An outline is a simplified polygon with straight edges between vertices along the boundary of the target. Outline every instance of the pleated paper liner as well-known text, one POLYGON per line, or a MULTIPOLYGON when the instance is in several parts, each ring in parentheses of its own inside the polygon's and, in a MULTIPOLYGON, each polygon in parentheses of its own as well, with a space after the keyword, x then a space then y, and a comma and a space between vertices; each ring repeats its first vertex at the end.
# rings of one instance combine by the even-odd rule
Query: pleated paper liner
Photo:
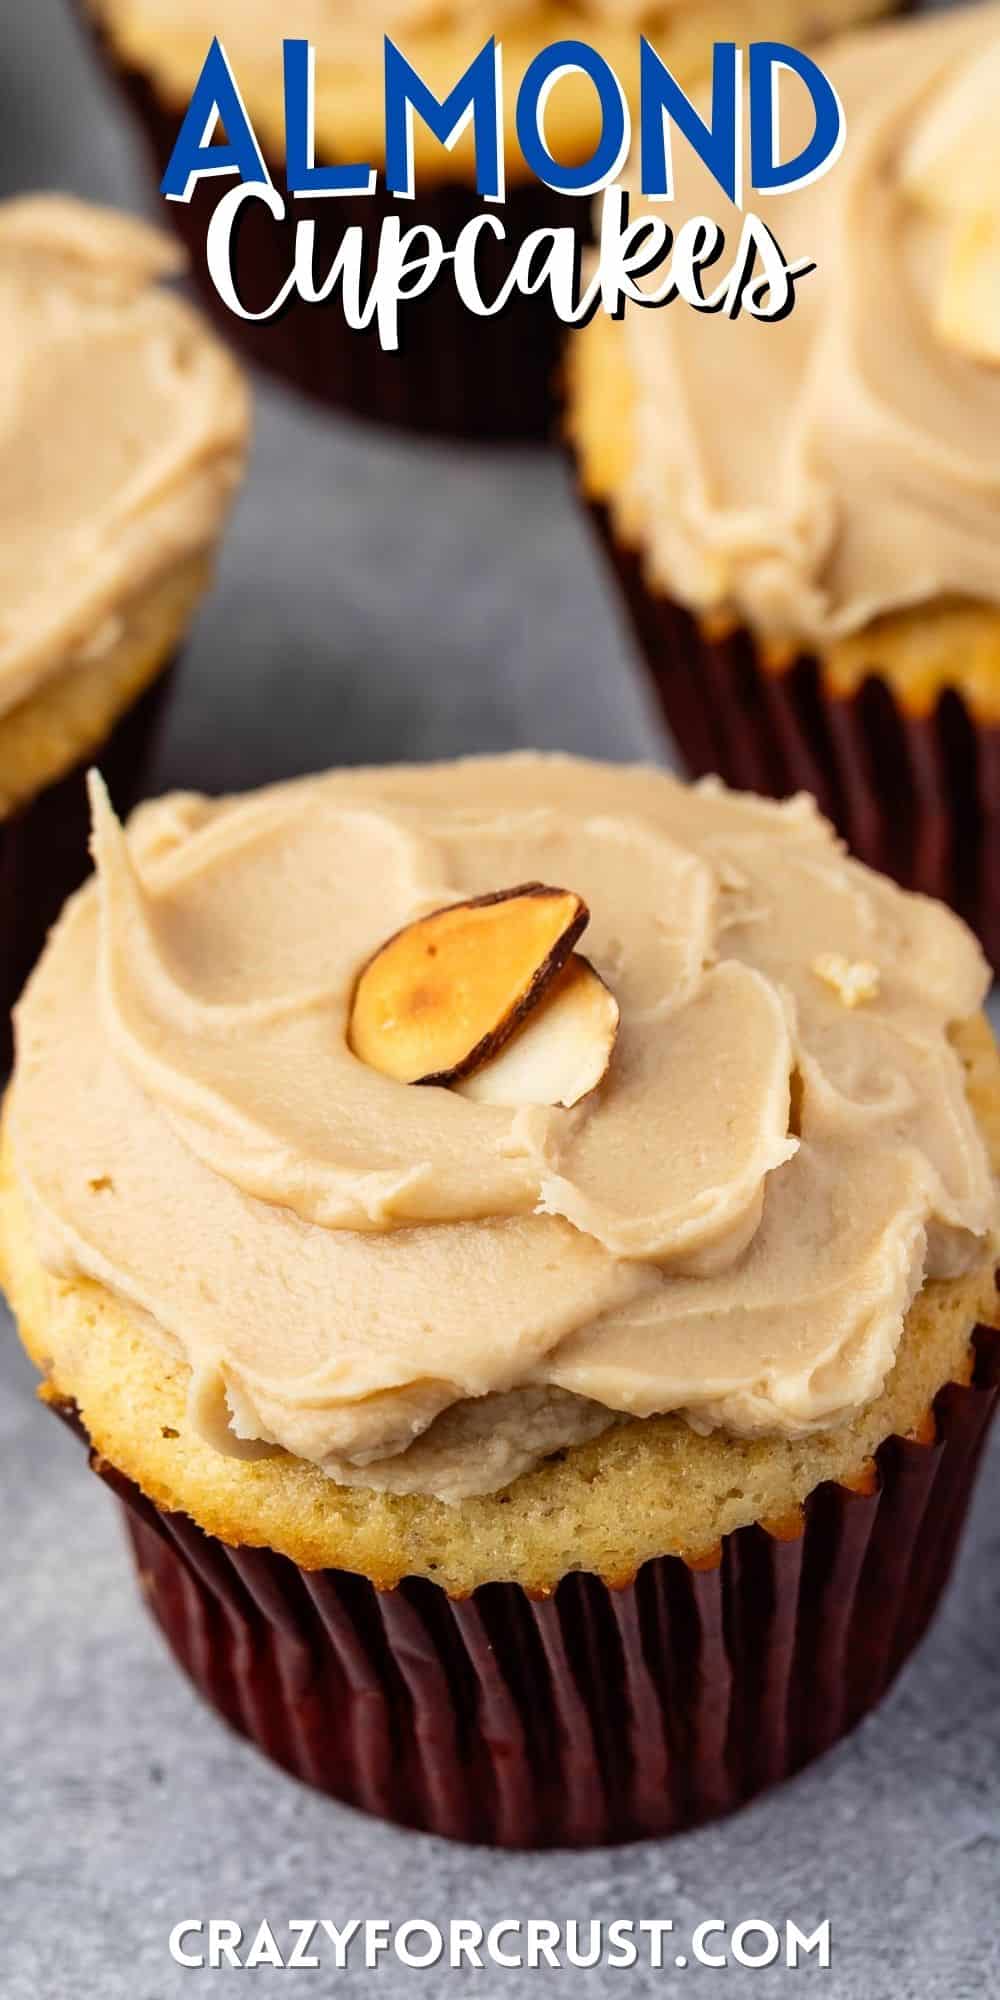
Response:
POLYGON ((122 1499, 144 1595, 176 1658, 210 1705, 282 1767, 338 1799, 411 1828, 505 1848, 582 1847, 671 1833, 732 1810, 821 1755, 878 1702, 926 1629, 947 1578, 1000 1385, 1000 1333, 978 1328, 973 1383, 942 1388, 918 1440, 888 1439, 856 1488, 824 1483, 785 1528, 746 1527, 726 1537, 714 1564, 693 1567, 675 1555, 649 1561, 621 1588, 588 1574, 569 1574, 547 1598, 498 1582, 457 1600, 432 1581, 414 1578, 381 1593, 363 1577, 337 1570, 306 1572, 270 1550, 230 1547, 200 1531, 186 1516, 159 1512, 126 1477, 91 1453, 91 1464, 122 1499))
POLYGON ((90 873, 89 835, 90 819, 86 788, 86 771, 95 763, 104 775, 117 812, 126 814, 139 797, 172 676, 169 665, 121 717, 108 737, 70 771, 0 823, 0 1068, 9 1068, 12 1054, 11 1010, 66 899, 90 873))
POLYGON ((780 669, 764 662, 747 627, 714 637, 681 605, 648 589, 638 554, 617 539, 606 508, 590 509, 611 559, 668 725, 691 775, 718 774, 727 784, 781 798, 803 789, 812 793, 858 857, 910 888, 941 898, 958 911, 979 935, 992 964, 1000 969, 1000 728, 976 719, 958 690, 947 690, 928 714, 909 715, 875 670, 849 698, 830 692, 816 657, 802 653, 780 669))
MULTIPOLYGON (((184 243, 203 304, 222 333, 250 361, 312 398, 369 421, 450 438, 502 442, 538 441, 550 435, 554 413, 553 384, 565 332, 546 297, 516 297, 496 318, 478 319, 459 301, 448 265, 428 294, 400 306, 400 351, 383 352, 375 328, 349 329, 337 295, 327 305, 307 305, 296 299, 275 320, 244 322, 222 305, 206 267, 206 232, 213 210, 232 183, 211 179, 200 183, 189 205, 167 201, 162 210, 184 243)), ((425 224, 439 231, 446 248, 453 246, 464 224, 484 210, 474 187, 453 183, 422 188, 404 205, 387 194, 380 180, 371 196, 288 202, 289 218, 280 226, 256 203, 250 205, 233 240, 236 289, 248 308, 261 311, 278 295, 292 267, 295 223, 304 218, 316 222, 316 272, 326 273, 344 230, 359 223, 365 230, 367 282, 373 277, 380 225, 391 214, 408 227, 425 224)), ((519 243, 536 227, 570 225, 590 238, 590 202, 554 193, 534 181, 511 187, 500 214, 508 242, 499 246, 491 235, 481 239, 476 257, 484 298, 497 296, 519 243)), ((173 150, 183 111, 162 102, 149 75, 121 63, 84 1, 77 6, 148 139, 159 183, 173 150)), ((284 165, 269 159, 268 170, 277 189, 284 189, 284 165)))

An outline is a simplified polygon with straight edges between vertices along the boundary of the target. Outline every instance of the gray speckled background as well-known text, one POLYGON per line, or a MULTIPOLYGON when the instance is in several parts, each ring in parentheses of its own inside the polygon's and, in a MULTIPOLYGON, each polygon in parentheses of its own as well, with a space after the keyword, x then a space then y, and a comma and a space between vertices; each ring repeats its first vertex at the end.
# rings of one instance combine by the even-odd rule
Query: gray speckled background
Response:
MULTIPOLYGON (((884 1708, 820 1766, 736 1819, 676 1841, 584 1856, 499 1857, 398 1833, 309 1794, 227 1733, 177 1675, 137 1601, 112 1500, 83 1470, 79 1446, 34 1404, 31 1374, 4 1322, 0 1351, 0 1517, 5 1555, 0 1591, 1 2000, 171 2000, 223 1975, 177 1969, 167 1958, 168 1931, 180 1917, 419 1916, 673 1917, 679 1950, 699 1917, 832 1920, 833 1966, 796 1975, 832 2000, 963 2000, 1000 1991, 1000 1437, 985 1470, 960 1569, 934 1632, 884 1708)), ((253 474, 185 665, 156 774, 158 785, 245 785, 322 763, 534 742, 618 756, 652 753, 658 743, 614 608, 594 567, 559 464, 543 456, 489 457, 418 448, 323 420, 270 390, 261 393, 253 474)), ((0 192, 50 183, 116 201, 142 198, 139 159, 58 0, 0 7, 0 192)), ((522 1995, 570 1978, 551 1971, 414 1972, 383 1964, 379 1990, 395 1996, 522 1995)), ((707 1991, 708 1970, 619 1973, 622 1993, 707 1991)), ((772 2000, 797 1976, 782 1968, 729 1970, 724 1990, 772 2000)), ((302 1992, 359 1992, 366 1973, 301 1973, 302 1992)), ((604 1992, 607 1973, 576 1971, 580 1994, 604 1992)))

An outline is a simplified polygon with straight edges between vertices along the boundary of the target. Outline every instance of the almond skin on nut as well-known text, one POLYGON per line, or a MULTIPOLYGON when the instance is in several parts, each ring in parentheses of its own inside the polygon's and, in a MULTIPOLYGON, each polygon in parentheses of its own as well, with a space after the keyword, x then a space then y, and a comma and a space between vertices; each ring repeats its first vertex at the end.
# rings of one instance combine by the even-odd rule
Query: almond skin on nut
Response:
POLYGON ((537 1005, 507 1041, 500 1052, 454 1086, 458 1093, 474 1101, 512 1108, 528 1105, 572 1107, 593 1091, 607 1072, 616 1042, 620 1017, 617 1001, 586 958, 574 953, 537 1005))
POLYGON ((363 968, 355 988, 347 1039, 353 1054, 381 1073, 401 1082, 446 1085, 466 1076, 496 1055, 558 977, 589 919, 588 907, 577 894, 535 882, 439 909, 396 933, 363 968))

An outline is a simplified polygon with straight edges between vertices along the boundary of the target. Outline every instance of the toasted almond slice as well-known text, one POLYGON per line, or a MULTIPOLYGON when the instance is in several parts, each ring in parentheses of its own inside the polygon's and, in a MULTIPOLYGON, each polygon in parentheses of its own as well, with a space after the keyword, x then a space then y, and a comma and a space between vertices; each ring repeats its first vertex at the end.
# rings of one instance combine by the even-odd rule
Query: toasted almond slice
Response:
POLYGON ((408 1083, 446 1084, 465 1076, 495 1055, 556 979, 589 919, 588 907, 576 893, 533 882, 438 910, 394 935, 369 962, 358 979, 350 1018, 349 1046, 358 1057, 383 1074, 408 1083))
POLYGON ((980 214, 959 219, 950 231, 935 312, 935 329, 940 339, 954 350, 982 363, 1000 365, 1000 215, 980 214))
POLYGON ((571 1107, 594 1090, 606 1074, 616 1042, 620 1015, 617 1001, 586 958, 574 953, 543 999, 508 1041, 502 1051, 456 1085, 457 1092, 475 1101, 506 1107, 531 1105, 571 1107))

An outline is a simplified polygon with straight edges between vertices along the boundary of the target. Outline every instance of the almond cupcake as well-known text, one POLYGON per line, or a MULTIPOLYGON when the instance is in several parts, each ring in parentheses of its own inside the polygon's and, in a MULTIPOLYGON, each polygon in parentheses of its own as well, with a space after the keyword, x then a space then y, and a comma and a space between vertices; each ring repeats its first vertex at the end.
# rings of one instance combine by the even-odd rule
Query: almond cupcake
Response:
MULTIPOLYGON (((1000 70, 1000 9, 991 5, 880 28, 835 44, 823 61, 846 106, 850 137, 843 157, 826 178, 782 199, 770 218, 787 256, 816 259, 782 324, 701 316, 680 305, 594 324, 570 344, 567 417, 584 492, 611 553, 667 719, 688 766, 778 796, 809 788, 860 856, 910 886, 947 899, 978 931, 995 966, 1000 960, 1000 338, 989 277, 996 257, 996 132, 990 81, 1000 70)), ((681 205, 733 224, 722 200, 690 158, 679 169, 681 205)))
MULTIPOLYGON (((401 204, 384 190, 383 35, 397 36, 421 75, 443 96, 490 36, 502 38, 504 63, 507 246, 480 243, 484 293, 501 289, 517 245, 535 228, 584 223, 585 204, 547 189, 530 176, 517 145, 514 104, 523 75, 538 51, 564 36, 584 39, 599 49, 634 96, 640 31, 647 33, 681 80, 690 81, 710 64, 712 40, 773 33, 795 42, 886 10, 886 0, 659 0, 385 0, 295 0, 279 14, 262 0, 79 0, 148 135, 161 176, 212 37, 221 37, 276 186, 284 187, 284 123, 281 36, 305 36, 316 46, 316 159, 319 166, 364 160, 379 171, 374 195, 292 203, 296 214, 280 228, 254 204, 245 215, 235 255, 239 295, 261 311, 287 280, 295 222, 308 215, 317 225, 318 268, 326 268, 346 227, 361 224, 374 246, 385 217, 399 214, 401 204)), ((230 336, 257 362, 306 392, 360 416, 422 431, 494 439, 537 438, 549 429, 561 327, 544 298, 516 298, 499 318, 475 319, 461 303, 449 280, 405 306, 400 352, 383 353, 374 330, 351 332, 336 305, 322 313, 296 300, 277 320, 249 325, 221 307, 204 262, 207 222, 227 183, 203 181, 190 205, 169 203, 171 221, 182 232, 205 294, 230 336)), ((428 224, 452 246, 465 223, 482 211, 468 134, 448 153, 414 120, 416 199, 406 204, 406 224, 428 224)), ((593 86, 572 77, 561 81, 547 107, 547 131, 555 156, 573 165, 590 158, 598 136, 593 86)))
POLYGON ((88 871, 85 766, 97 756, 122 808, 136 798, 171 662, 209 580, 214 552, 243 463, 248 427, 247 397, 237 368, 190 308, 156 282, 177 270, 179 259, 171 241, 137 221, 58 196, 33 196, 0 204, 0 343, 4 389, 0 432, 0 797, 0 1017, 9 1059, 9 1010, 65 898, 88 871))
POLYGON ((89 1439, 92 1465, 124 1499, 147 1602, 183 1668, 218 1711, 277 1761, 333 1795, 413 1827, 500 1845, 588 1844, 666 1832, 731 1808, 818 1755, 877 1701, 927 1625, 945 1580, 1000 1377, 996 1303, 1000 1063, 981 1009, 989 974, 975 939, 942 905, 910 896, 849 858, 807 799, 781 806, 654 772, 525 755, 440 766, 342 772, 218 802, 181 794, 141 808, 124 833, 94 781, 96 878, 67 906, 17 1012, 18 1055, 4 1118, 0 1260, 23 1340, 46 1377, 41 1394, 89 1439))

